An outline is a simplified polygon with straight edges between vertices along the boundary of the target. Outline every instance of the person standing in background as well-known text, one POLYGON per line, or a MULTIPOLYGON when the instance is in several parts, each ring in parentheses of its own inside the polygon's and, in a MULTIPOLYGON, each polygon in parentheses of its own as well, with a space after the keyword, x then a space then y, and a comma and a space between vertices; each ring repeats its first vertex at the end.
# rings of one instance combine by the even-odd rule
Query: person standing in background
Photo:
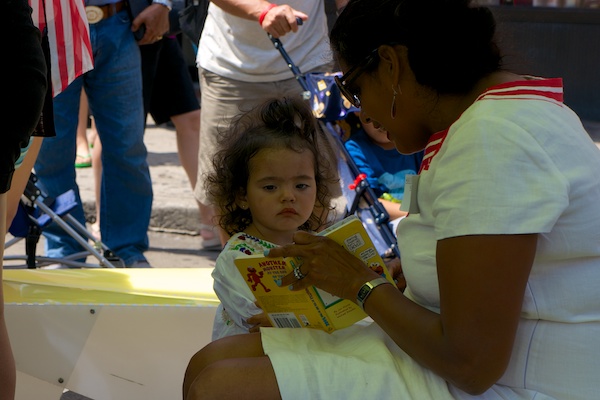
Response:
MULTIPOLYGON (((157 126, 171 121, 175 128, 179 160, 189 180, 193 191, 196 183, 199 141, 200 119, 200 104, 178 40, 176 35, 166 36, 154 43, 140 46, 142 65, 143 93, 144 105, 144 122, 149 113, 157 126)), ((102 145, 99 140, 95 140, 92 155, 92 165, 96 182, 96 221, 92 226, 93 233, 98 237, 100 236, 99 224, 100 218, 98 212, 100 201, 100 188, 99 183, 101 179, 102 163, 101 159, 102 145)), ((85 122, 80 120, 80 130, 85 122)))
POLYGON ((314 71, 331 71, 333 65, 327 39, 328 29, 323 0, 291 0, 284 4, 274 4, 264 0, 257 0, 242 2, 231 0, 214 0, 210 4, 196 59, 199 70, 202 108, 198 173, 195 196, 201 204, 202 237, 205 243, 214 243, 219 236, 221 246, 228 240, 227 235, 215 227, 214 217, 217 212, 208 199, 203 184, 206 174, 212 171, 212 158, 215 152, 219 130, 227 126, 229 120, 242 111, 246 111, 270 98, 277 97, 301 97, 302 88, 294 77, 285 61, 274 47, 267 34, 280 39, 293 61, 303 73, 314 71), (299 26, 297 18, 302 20, 304 26, 299 26))
MULTIPOLYGON (((141 59, 138 46, 158 41, 168 29, 168 12, 171 4, 166 0, 157 0, 131 21, 126 1, 88 0, 86 5, 94 63, 94 69, 77 78, 54 98, 54 110, 56 137, 44 141, 34 168, 38 177, 40 186, 49 196, 54 197, 74 188, 79 205, 71 214, 81 223, 86 224, 77 185, 75 172, 76 138, 81 91, 85 90, 100 139, 103 145, 103 170, 101 188, 100 217, 100 229, 103 242, 121 258, 126 267, 150 267, 144 255, 149 246, 147 231, 149 224, 152 202, 152 187, 147 161, 147 152, 143 141, 144 117, 142 94, 141 59), (145 35, 137 43, 133 33, 143 24, 145 28, 145 35)), ((76 241, 54 224, 44 230, 47 256, 60 258, 79 252, 82 248, 76 241)))
POLYGON ((193 191, 195 187, 197 174, 201 111, 199 100, 177 35, 170 35, 153 44, 141 46, 144 107, 145 116, 149 113, 157 126, 171 121, 175 128, 179 160, 190 182, 193 191))

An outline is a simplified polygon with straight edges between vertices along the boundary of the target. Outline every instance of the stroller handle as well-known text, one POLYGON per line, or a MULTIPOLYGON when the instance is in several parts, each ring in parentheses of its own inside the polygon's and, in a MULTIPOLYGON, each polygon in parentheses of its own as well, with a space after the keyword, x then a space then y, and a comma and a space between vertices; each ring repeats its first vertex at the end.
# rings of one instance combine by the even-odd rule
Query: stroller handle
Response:
MULTIPOLYGON (((310 99, 311 95, 311 90, 307 82, 305 77, 297 66, 293 62, 287 52, 284 48, 282 43, 278 38, 274 38, 270 33, 266 33, 274 46, 280 53, 285 61, 292 72, 294 76, 301 86, 304 91, 303 96, 304 100, 310 99)), ((303 20, 297 16, 296 21, 298 25, 303 25, 303 20)))

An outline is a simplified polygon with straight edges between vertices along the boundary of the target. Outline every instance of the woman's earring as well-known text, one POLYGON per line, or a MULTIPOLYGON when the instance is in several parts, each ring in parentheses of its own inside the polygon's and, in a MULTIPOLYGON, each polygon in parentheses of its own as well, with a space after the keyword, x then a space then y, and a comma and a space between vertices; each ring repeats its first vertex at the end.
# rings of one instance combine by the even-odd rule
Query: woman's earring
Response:
POLYGON ((392 86, 393 94, 391 109, 391 118, 394 119, 395 119, 396 115, 396 97, 398 93, 392 86))
POLYGON ((398 92, 395 90, 393 86, 392 85, 393 96, 391 110, 391 118, 394 119, 395 119, 396 115, 396 97, 398 94, 402 95, 402 92, 400 87, 398 84, 398 92))

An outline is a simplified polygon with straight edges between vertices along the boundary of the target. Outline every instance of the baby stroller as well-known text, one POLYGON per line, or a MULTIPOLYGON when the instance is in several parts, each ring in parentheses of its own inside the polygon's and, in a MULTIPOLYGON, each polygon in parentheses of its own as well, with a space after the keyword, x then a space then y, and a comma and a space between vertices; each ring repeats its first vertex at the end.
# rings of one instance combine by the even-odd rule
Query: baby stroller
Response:
POLYGON ((361 173, 343 144, 344 133, 338 122, 346 118, 348 114, 358 110, 350 106, 348 102, 343 98, 334 80, 334 76, 342 74, 316 73, 303 74, 294 63, 284 48, 280 40, 268 35, 275 47, 280 53, 303 90, 303 99, 311 101, 313 112, 320 123, 321 128, 332 136, 338 158, 338 169, 342 187, 342 191, 347 203, 344 217, 354 214, 360 218, 383 259, 400 257, 395 235, 390 224, 389 215, 366 180, 361 178, 361 173))
POLYGON ((25 239, 25 255, 5 255, 3 259, 7 261, 25 260, 28 270, 46 266, 50 264, 60 264, 76 268, 90 268, 99 267, 112 268, 124 266, 122 260, 113 253, 102 241, 98 239, 73 217, 69 214, 77 205, 77 200, 72 189, 54 198, 50 198, 36 186, 37 178, 32 172, 20 201, 17 213, 8 231, 14 237, 5 243, 6 249, 25 239), (43 229, 54 221, 83 247, 84 251, 62 258, 45 257, 36 255, 36 248, 43 229), (95 257, 99 263, 89 263, 80 261, 89 255, 95 257))

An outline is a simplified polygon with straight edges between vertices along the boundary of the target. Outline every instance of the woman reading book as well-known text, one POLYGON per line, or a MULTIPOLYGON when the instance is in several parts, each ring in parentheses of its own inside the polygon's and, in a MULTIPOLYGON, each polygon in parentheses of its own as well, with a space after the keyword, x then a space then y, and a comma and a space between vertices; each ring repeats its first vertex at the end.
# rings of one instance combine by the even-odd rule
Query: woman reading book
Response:
POLYGON ((337 82, 342 92, 376 126, 386 130, 400 153, 409 154, 426 149, 418 178, 411 181, 402 201, 410 213, 399 224, 397 234, 407 288, 403 293, 390 284, 374 285, 375 274, 328 239, 299 231, 290 244, 271 249, 270 256, 302 257, 301 276, 288 275, 280 282, 294 292, 312 284, 339 297, 356 300, 375 322, 369 326, 351 326, 328 335, 317 330, 263 328, 256 334, 236 336, 209 344, 190 360, 183 398, 341 399, 591 399, 600 391, 600 305, 598 288, 600 269, 600 153, 575 113, 563 103, 562 80, 517 75, 503 68, 495 36, 493 12, 468 0, 351 0, 334 25, 330 36, 332 49, 345 74, 337 82))
MULTIPOLYGON (((220 210, 219 224, 231 237, 218 257, 213 274, 215 292, 221 301, 214 321, 213 340, 226 336, 257 331, 260 327, 271 326, 269 319, 255 304, 255 298, 234 264, 234 259, 251 254, 263 254, 265 250, 291 242, 295 232, 299 230, 312 231, 322 227, 331 208, 328 175, 330 166, 324 159, 319 143, 316 122, 309 107, 299 100, 282 99, 269 101, 259 107, 238 116, 220 140, 220 147, 213 160, 214 172, 207 177, 206 189, 220 210)), ((261 280, 256 275, 255 279, 259 285, 261 280)))

